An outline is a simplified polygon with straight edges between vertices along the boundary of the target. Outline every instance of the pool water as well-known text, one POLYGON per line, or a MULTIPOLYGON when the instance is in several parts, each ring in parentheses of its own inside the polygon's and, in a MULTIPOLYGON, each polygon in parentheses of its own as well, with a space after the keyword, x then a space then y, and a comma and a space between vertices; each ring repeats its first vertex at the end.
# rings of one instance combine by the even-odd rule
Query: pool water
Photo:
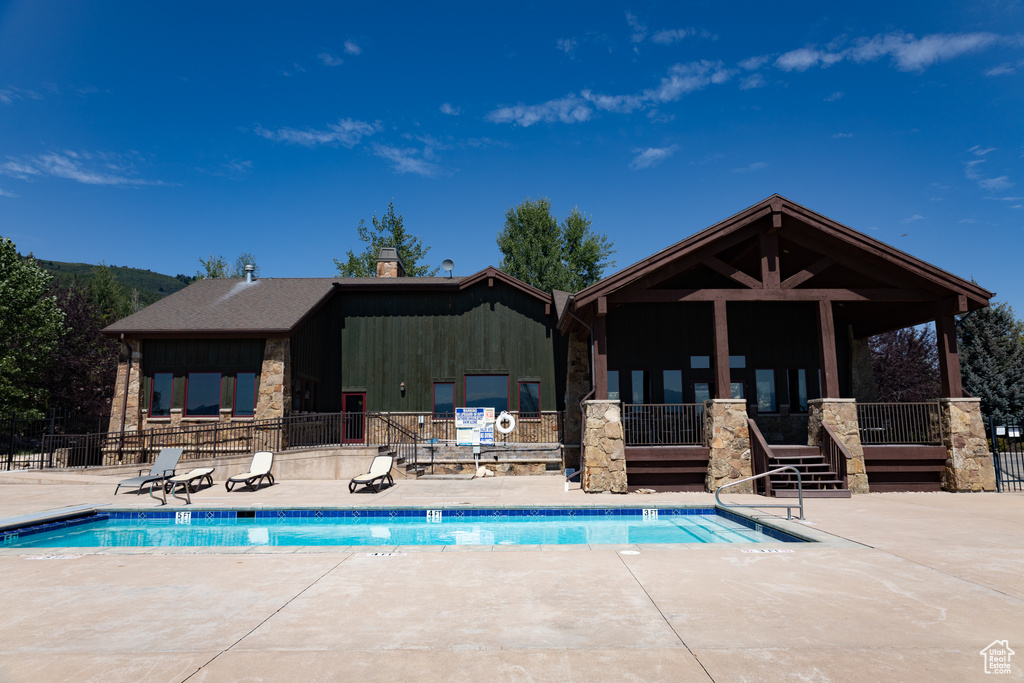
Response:
POLYGON ((744 518, 710 508, 662 509, 608 509, 556 509, 326 510, 195 511, 111 512, 7 533, 0 541, 4 547, 52 548, 59 547, 278 546, 522 545, 548 544, 753 543, 801 540, 753 523, 744 518))

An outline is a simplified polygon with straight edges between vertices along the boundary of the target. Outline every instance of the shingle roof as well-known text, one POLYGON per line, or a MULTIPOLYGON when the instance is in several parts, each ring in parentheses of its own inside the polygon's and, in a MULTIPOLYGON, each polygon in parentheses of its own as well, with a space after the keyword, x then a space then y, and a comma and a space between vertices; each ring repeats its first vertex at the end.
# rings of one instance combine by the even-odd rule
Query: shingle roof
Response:
POLYGON ((159 334, 174 333, 184 334, 200 332, 239 334, 290 332, 312 310, 332 293, 335 278, 264 278, 248 283, 243 279, 211 279, 201 280, 103 329, 106 335, 153 333, 159 334))

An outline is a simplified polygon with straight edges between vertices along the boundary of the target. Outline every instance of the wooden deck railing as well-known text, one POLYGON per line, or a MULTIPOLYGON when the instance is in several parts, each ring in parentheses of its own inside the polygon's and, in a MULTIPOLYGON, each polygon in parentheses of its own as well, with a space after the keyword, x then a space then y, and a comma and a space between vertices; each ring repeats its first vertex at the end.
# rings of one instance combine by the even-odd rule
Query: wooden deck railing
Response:
MULTIPOLYGON (((753 419, 748 419, 749 444, 750 446, 752 477, 768 472, 772 453, 765 439, 753 419)), ((764 477, 753 480, 754 488, 754 493, 759 493, 768 496, 772 496, 772 486, 771 477, 764 477)))
POLYGON ((847 489, 847 464, 850 454, 833 430, 827 423, 823 423, 820 436, 820 450, 822 455, 830 465, 831 471, 836 473, 839 480, 843 482, 843 487, 847 489))

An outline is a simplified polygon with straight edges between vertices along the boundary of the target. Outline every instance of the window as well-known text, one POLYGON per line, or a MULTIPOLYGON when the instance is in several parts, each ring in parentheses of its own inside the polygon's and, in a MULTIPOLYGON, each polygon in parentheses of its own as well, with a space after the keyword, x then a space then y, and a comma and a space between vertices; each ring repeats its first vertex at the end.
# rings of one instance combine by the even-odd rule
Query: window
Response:
POLYGON ((694 401, 701 404, 705 401, 712 399, 711 384, 707 382, 694 382, 694 401))
POLYGON ((634 404, 642 404, 646 403, 649 396, 648 383, 648 375, 647 371, 639 370, 635 370, 631 372, 631 402, 634 404))
POLYGON ((607 372, 608 400, 620 400, 619 374, 617 370, 611 370, 607 372))
POLYGON ((236 416, 253 416, 256 403, 256 373, 237 373, 235 380, 234 390, 233 413, 236 416))
POLYGON ((690 365, 691 369, 710 369, 710 356, 690 356, 690 365))
POLYGON ((789 369, 788 374, 789 406, 791 412, 808 412, 807 376, 806 369, 789 369))
POLYGON ((743 382, 734 382, 736 381, 730 383, 731 397, 733 399, 741 399, 745 398, 745 386, 743 382))
POLYGON ((729 367, 732 369, 742 369, 746 367, 745 362, 745 356, 741 355, 729 355, 729 367))
POLYGON ((433 383, 433 412, 436 419, 454 419, 455 406, 454 389, 454 383, 438 382, 433 383))
POLYGON ((193 417, 200 416, 219 417, 220 403, 221 377, 220 373, 189 373, 187 377, 185 407, 185 415, 193 417))
POLYGON ((775 374, 773 369, 756 369, 755 376, 757 407, 758 411, 772 413, 777 411, 777 406, 775 384, 775 374))
POLYGON ((508 375, 467 375, 465 379, 465 401, 466 407, 494 407, 496 414, 507 410, 509 406, 508 395, 508 375))
POLYGON ((665 370, 663 373, 663 382, 664 386, 663 395, 663 402, 667 404, 679 404, 683 403, 683 382, 681 370, 665 370))
POLYGON ((540 382, 519 382, 519 418, 540 419, 540 382))
POLYGON ((150 405, 149 416, 154 417, 169 416, 171 407, 173 378, 172 373, 156 373, 153 378, 150 401, 150 405))

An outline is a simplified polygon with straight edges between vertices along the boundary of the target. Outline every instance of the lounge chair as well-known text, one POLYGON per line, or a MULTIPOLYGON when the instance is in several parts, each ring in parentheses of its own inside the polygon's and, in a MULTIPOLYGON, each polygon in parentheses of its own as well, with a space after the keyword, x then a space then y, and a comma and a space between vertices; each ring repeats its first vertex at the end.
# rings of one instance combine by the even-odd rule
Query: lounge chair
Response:
POLYGON ((190 493, 193 490, 197 491, 205 478, 211 487, 213 483, 212 474, 215 467, 203 467, 201 468, 195 468, 184 474, 171 477, 167 481, 172 496, 186 501, 186 504, 191 504, 190 493), (178 495, 175 491, 180 486, 184 491, 185 497, 178 495))
POLYGON ((351 479, 349 486, 350 493, 354 492, 357 486, 363 485, 369 487, 373 486, 376 482, 375 493, 380 491, 385 480, 391 485, 395 484, 390 473, 393 465, 394 457, 390 455, 378 455, 373 459, 369 472, 355 477, 351 479))
POLYGON ((149 495, 154 498, 158 498, 153 493, 153 485, 159 481, 162 502, 166 505, 166 497, 164 493, 164 486, 167 479, 174 476, 178 461, 183 453, 183 448, 163 448, 158 455, 149 473, 143 474, 144 470, 140 470, 138 476, 123 480, 115 487, 115 496, 121 486, 132 487, 137 487, 137 495, 141 493, 141 488, 149 484, 149 495))
POLYGON ((270 451, 258 451, 254 455, 248 471, 228 478, 225 485, 227 491, 232 491, 234 484, 243 483, 252 490, 254 488, 252 483, 256 482, 255 490, 258 490, 264 479, 267 479, 271 485, 274 483, 274 478, 270 471, 272 467, 274 454, 270 451))

